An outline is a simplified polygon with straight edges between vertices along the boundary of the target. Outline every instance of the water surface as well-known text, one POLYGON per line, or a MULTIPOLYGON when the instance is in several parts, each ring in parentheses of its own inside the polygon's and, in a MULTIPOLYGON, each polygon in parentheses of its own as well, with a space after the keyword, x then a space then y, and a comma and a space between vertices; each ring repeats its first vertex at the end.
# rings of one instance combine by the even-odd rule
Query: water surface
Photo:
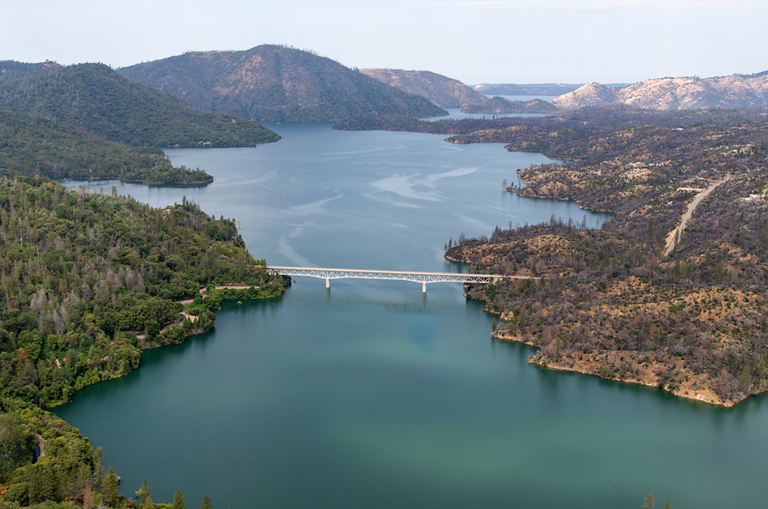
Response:
MULTIPOLYGON (((729 410, 677 399, 653 389, 618 384, 572 374, 545 371, 526 364, 531 348, 490 339, 491 319, 478 304, 464 300, 459 284, 430 285, 426 297, 417 283, 335 280, 329 293, 321 280, 301 279, 279 300, 227 304, 218 314, 215 330, 177 347, 145 352, 140 369, 127 377, 87 388, 56 412, 105 449, 105 462, 121 474, 123 494, 133 494, 147 478, 155 501, 170 501, 178 487, 192 508, 207 494, 217 507, 306 508, 415 508, 520 507, 551 508, 640 507, 648 491, 679 508, 762 507, 768 495, 763 478, 768 466, 768 409, 762 396, 729 410)), ((211 214, 237 218, 250 251, 274 264, 437 271, 462 269, 442 259, 443 244, 451 237, 489 235, 494 226, 547 220, 553 215, 580 220, 586 213, 568 202, 520 198, 501 191, 501 180, 514 178, 514 169, 546 161, 542 155, 508 153, 499 145, 451 145, 439 136, 407 133, 331 131, 330 124, 270 123, 285 139, 253 149, 168 150, 174 164, 205 167, 217 180, 207 188, 153 188, 115 183, 118 191, 158 206, 192 198, 211 214)), ((607 217, 587 213, 590 226, 607 217)), ((111 182, 89 184, 110 191, 111 182)))

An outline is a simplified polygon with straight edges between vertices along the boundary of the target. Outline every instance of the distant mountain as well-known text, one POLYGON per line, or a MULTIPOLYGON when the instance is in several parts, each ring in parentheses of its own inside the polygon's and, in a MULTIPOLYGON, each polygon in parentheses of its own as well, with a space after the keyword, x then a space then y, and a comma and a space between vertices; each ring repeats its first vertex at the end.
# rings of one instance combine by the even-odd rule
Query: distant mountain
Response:
POLYGON ((534 99, 529 101, 510 101, 501 97, 494 97, 485 100, 479 104, 470 105, 462 109, 462 113, 468 113, 507 114, 522 113, 537 114, 549 114, 559 109, 549 102, 538 99, 534 99))
MULTIPOLYGON (((481 84, 474 87, 477 91, 487 96, 494 95, 550 95, 557 96, 571 92, 582 86, 584 84, 571 84, 546 83, 542 84, 481 84)), ((613 88, 621 88, 630 85, 629 83, 611 83, 604 85, 613 88)))
POLYGON ((0 106, 10 110, 37 115, 84 128, 107 139, 133 145, 174 146, 188 147, 197 146, 223 147, 248 146, 279 140, 279 135, 255 122, 231 116, 213 114, 196 109, 165 92, 132 81, 102 64, 80 64, 0 84, 0 106))
POLYGON ((621 103, 641 108, 664 110, 694 109, 719 107, 726 108, 768 107, 768 74, 760 73, 748 76, 737 75, 702 79, 696 77, 680 78, 666 78, 643 81, 621 89, 615 89, 594 83, 589 83, 574 91, 553 99, 552 103, 561 107, 577 107, 609 103, 621 103))
POLYGON ((49 71, 60 69, 62 66, 55 62, 48 61, 40 63, 26 63, 9 60, 5 61, 0 61, 0 83, 5 81, 37 75, 49 71))
POLYGON ((550 102, 553 104, 562 107, 594 106, 600 104, 613 103, 618 100, 618 90, 614 88, 592 82, 584 85, 574 91, 557 97, 550 102))
POLYGON ((542 84, 481 84, 474 87, 476 91, 487 96, 490 95, 553 95, 558 96, 575 90, 579 88, 582 84, 569 84, 546 83, 542 84))
POLYGON ((404 114, 422 117, 446 115, 447 112, 422 97, 404 92, 329 59, 312 53, 275 45, 263 45, 244 51, 222 51, 192 52, 164 59, 123 68, 118 71, 136 81, 159 88, 180 98, 192 105, 213 112, 235 114, 251 119, 265 121, 293 120, 320 121, 336 120, 356 115, 404 114))
POLYGON ((474 89, 457 80, 429 71, 413 71, 390 69, 372 68, 370 69, 361 69, 360 72, 387 84, 413 94, 419 95, 428 99, 442 108, 452 108, 461 107, 482 102, 486 98, 474 89))

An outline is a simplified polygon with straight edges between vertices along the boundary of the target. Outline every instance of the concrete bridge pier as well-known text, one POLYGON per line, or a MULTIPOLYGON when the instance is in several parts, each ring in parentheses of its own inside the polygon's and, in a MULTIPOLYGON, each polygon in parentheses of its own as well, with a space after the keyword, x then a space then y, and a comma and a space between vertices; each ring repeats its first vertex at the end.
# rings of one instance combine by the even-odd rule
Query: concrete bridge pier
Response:
POLYGON ((423 294, 426 294, 427 289, 426 282, 423 282, 422 289, 423 294))
POLYGON ((330 289, 330 278, 326 278, 326 288, 329 289, 330 289))

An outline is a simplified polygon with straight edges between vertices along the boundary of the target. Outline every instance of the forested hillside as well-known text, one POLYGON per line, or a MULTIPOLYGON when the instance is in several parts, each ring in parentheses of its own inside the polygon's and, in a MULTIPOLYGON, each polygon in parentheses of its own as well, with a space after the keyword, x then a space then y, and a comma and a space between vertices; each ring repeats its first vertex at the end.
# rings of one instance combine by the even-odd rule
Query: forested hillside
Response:
POLYGON ((181 343, 187 336, 211 329, 215 318, 212 312, 224 298, 266 298, 282 294, 286 281, 263 271, 264 262, 251 258, 232 220, 211 218, 190 202, 158 210, 130 199, 83 190, 70 190, 44 177, 0 177, 0 297, 5 303, 0 308, 0 437, 4 453, 0 455, 0 505, 3 509, 47 502, 46 509, 70 507, 136 507, 117 492, 117 478, 111 470, 105 478, 99 455, 77 431, 39 408, 56 405, 69 400, 77 389, 129 373, 139 366, 142 349, 181 343), (195 302, 188 310, 197 320, 181 319, 182 305, 173 300, 195 297, 195 302), (252 284, 250 290, 214 290, 214 284, 252 284), (206 298, 199 296, 200 285, 209 285, 206 298))
POLYGON ((8 174, 12 169, 24 175, 39 175, 55 179, 66 178, 90 180, 95 179, 118 179, 124 182, 134 182, 146 184, 206 184, 213 181, 212 177, 201 169, 192 170, 185 167, 174 168, 160 149, 152 147, 135 147, 104 139, 81 128, 47 119, 0 109, 0 174, 8 174))
POLYGON ((305 121, 332 121, 356 115, 384 115, 399 114, 427 117, 446 115, 445 111, 423 97, 404 92, 329 59, 309 52, 276 45, 261 45, 245 51, 222 51, 192 52, 156 61, 134 65, 118 70, 131 79, 163 90, 198 108, 218 113, 235 114, 242 117, 262 121, 300 120, 305 121))
POLYGON ((103 64, 80 64, 20 79, 7 81, 0 85, 0 108, 40 116, 83 128, 109 140, 139 146, 184 147, 241 147, 276 141, 281 137, 258 123, 231 115, 218 115, 199 110, 162 91, 131 81, 103 64))
POLYGON ((0 61, 0 83, 6 81, 35 75, 54 70, 60 69, 62 66, 55 62, 48 61, 40 63, 26 63, 9 60, 4 61, 0 61))

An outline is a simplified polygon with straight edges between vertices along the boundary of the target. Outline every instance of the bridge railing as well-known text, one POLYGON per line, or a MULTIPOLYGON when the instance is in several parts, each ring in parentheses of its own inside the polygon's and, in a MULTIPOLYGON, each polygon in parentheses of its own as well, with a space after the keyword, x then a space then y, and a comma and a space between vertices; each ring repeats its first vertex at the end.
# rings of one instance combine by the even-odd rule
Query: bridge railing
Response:
POLYGON ((498 280, 506 278, 525 279, 525 276, 512 276, 493 274, 443 273, 433 272, 370 270, 301 267, 267 266, 268 270, 278 272, 283 275, 292 276, 301 276, 326 279, 326 287, 330 287, 330 279, 344 279, 399 280, 423 283, 423 291, 426 292, 426 284, 444 282, 477 283, 486 284, 498 280))

